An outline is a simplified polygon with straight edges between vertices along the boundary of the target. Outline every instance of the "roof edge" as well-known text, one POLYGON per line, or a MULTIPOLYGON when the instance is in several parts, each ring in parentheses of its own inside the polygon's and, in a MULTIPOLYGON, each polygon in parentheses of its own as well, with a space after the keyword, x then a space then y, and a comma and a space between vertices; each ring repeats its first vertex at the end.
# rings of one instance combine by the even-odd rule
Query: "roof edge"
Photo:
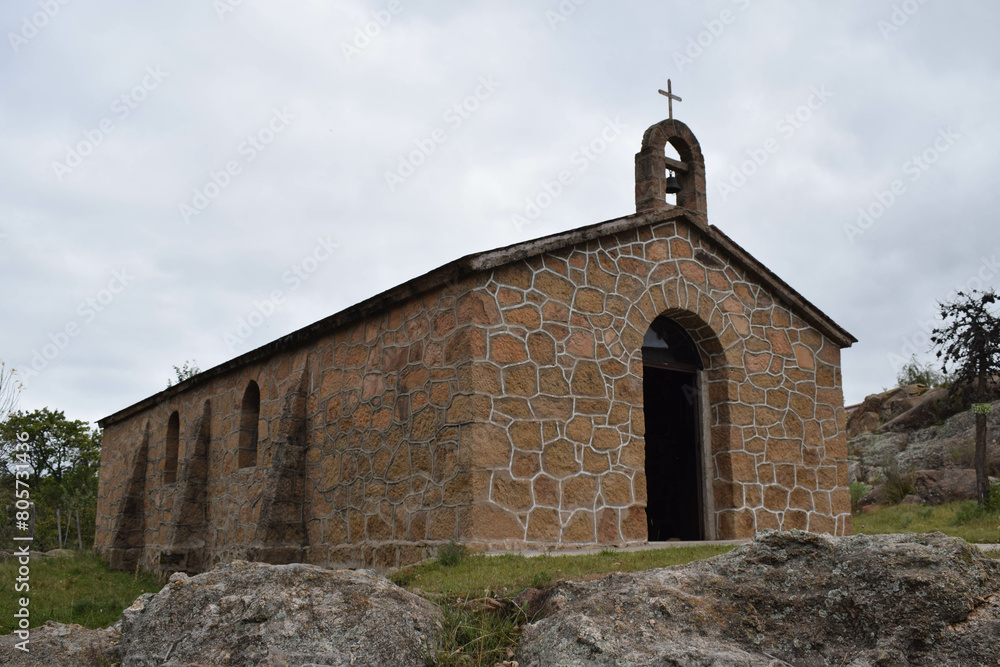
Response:
POLYGON ((825 333, 843 348, 850 347, 856 339, 716 227, 703 225, 696 212, 676 207, 666 210, 638 213, 462 257, 373 296, 349 307, 220 364, 98 420, 101 429, 164 402, 177 395, 249 364, 265 360, 277 353, 309 342, 331 331, 408 299, 469 275, 580 243, 642 227, 681 218, 705 237, 718 245, 765 284, 775 290, 805 319, 825 333))

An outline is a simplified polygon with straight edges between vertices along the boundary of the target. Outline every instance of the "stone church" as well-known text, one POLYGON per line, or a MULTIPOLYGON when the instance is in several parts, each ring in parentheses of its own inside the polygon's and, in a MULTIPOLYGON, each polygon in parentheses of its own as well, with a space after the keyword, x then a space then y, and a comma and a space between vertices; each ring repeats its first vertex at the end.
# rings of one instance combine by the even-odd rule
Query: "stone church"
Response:
POLYGON ((464 257, 182 382, 105 418, 95 549, 115 568, 197 572, 231 559, 385 568, 419 561, 450 540, 487 550, 549 549, 748 537, 764 529, 799 529, 842 536, 851 532, 840 352, 857 340, 708 221, 704 159, 698 142, 685 124, 671 118, 648 128, 636 159, 636 214, 464 257))

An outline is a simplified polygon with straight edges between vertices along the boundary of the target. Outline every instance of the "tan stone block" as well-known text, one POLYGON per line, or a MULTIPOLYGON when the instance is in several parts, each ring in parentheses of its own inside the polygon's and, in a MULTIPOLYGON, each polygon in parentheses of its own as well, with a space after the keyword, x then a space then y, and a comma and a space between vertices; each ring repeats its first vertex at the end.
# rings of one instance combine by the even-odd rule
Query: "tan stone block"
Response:
POLYGON ((774 475, 776 483, 789 489, 793 488, 795 485, 795 466, 790 464, 780 464, 774 466, 774 475))
MULTIPOLYGON (((710 432, 712 453, 734 449, 738 449, 743 448, 743 439, 741 430, 738 427, 725 425, 711 426, 710 432)), ((752 421, 752 408, 749 415, 752 421)), ((738 406, 745 408, 747 406, 738 406)))
POLYGON ((836 531, 836 523, 832 516, 811 512, 808 516, 808 530, 814 533, 835 535, 836 531))
POLYGON ((517 419, 531 419, 533 415, 530 405, 527 399, 516 397, 499 397, 494 399, 494 409, 499 413, 517 419))
POLYGON ((765 487, 763 503, 765 508, 775 511, 784 511, 788 506, 789 491, 781 486, 770 484, 765 487))
POLYGON ((531 478, 541 470, 539 453, 531 453, 515 450, 513 456, 512 471, 514 476, 518 478, 531 478))
POLYGON ((539 389, 541 393, 556 396, 566 396, 570 394, 569 383, 565 380, 563 368, 555 367, 538 369, 539 383, 539 389))
POLYGON ((805 370, 813 370, 815 367, 815 361, 813 353, 807 346, 800 343, 796 343, 793 348, 798 367, 805 370))
POLYGON ((816 469, 816 478, 818 489, 828 489, 826 490, 834 489, 837 485, 837 470, 836 466, 822 466, 816 469))
POLYGON ((753 536, 754 526, 754 516, 752 511, 748 510, 726 510, 719 513, 717 523, 717 529, 720 539, 739 539, 753 536))
POLYGON ((541 424, 538 422, 516 421, 509 426, 508 430, 511 442, 519 449, 529 451, 540 451, 542 443, 541 436, 541 424))
POLYGON ((526 537, 529 541, 552 543, 558 542, 560 530, 559 515, 558 511, 554 509, 544 508, 535 508, 529 513, 526 537))
POLYGON ((610 469, 609 459, 607 453, 600 453, 593 451, 590 447, 584 448, 583 465, 584 471, 591 473, 601 473, 610 469))
POLYGON ((529 353, 529 357, 532 361, 541 366, 551 365, 555 363, 556 359, 555 342, 549 334, 544 332, 533 332, 527 338, 527 344, 529 353))
POLYGON ((849 490, 844 486, 834 489, 831 493, 831 498, 833 513, 838 514, 848 513, 851 511, 850 494, 849 490))
POLYGON ((493 424, 478 423, 465 426, 463 433, 468 432, 468 442, 463 442, 463 454, 468 451, 469 457, 468 464, 473 466, 486 468, 493 467, 505 467, 509 465, 511 454, 511 445, 506 430, 493 424))
POLYGON ((559 478, 578 473, 581 465, 575 460, 575 449, 574 444, 566 440, 558 440, 553 443, 545 445, 542 452, 542 468, 548 474, 554 477, 559 478))
POLYGON ((593 398, 589 399, 581 398, 574 399, 574 413, 579 416, 588 416, 592 418, 595 416, 602 419, 609 414, 609 400, 602 398, 593 398))
POLYGON ((591 288, 581 288, 576 291, 573 306, 576 310, 587 313, 601 313, 604 309, 604 293, 599 290, 591 288))
POLYGON ((754 413, 754 408, 740 403, 736 403, 729 406, 729 423, 735 426, 746 426, 755 424, 754 413))
POLYGON ((504 367, 502 373, 504 390, 506 394, 511 395, 527 397, 532 397, 538 393, 538 387, 537 370, 534 364, 528 363, 504 367))
POLYGON ((579 358, 592 359, 596 357, 596 342, 593 331, 576 331, 571 334, 566 342, 566 352, 569 354, 579 358))
POLYGON ((562 531, 561 542, 566 543, 592 543, 596 541, 595 536, 594 515, 592 511, 583 510, 579 510, 570 517, 562 531))
POLYGON ((628 440, 620 449, 618 455, 618 464, 631 467, 635 469, 642 469, 645 464, 645 454, 644 441, 640 438, 628 440))
MULTIPOLYGON (((766 395, 765 391, 752 385, 748 381, 739 385, 738 390, 738 398, 740 402, 749 405, 755 405, 764 404, 766 395)), ((713 383, 710 387, 710 400, 714 402, 727 400, 727 389, 725 383, 713 383), (713 397, 712 392, 713 389, 717 391, 719 395, 713 397)))
POLYGON ((742 484, 716 479, 713 482, 713 494, 716 510, 731 508, 742 507, 744 498, 742 484))
POLYGON ((756 479, 755 461, 754 457, 744 452, 735 451, 719 453, 716 457, 718 476, 723 480, 745 482, 750 482, 756 479))
POLYGON ((500 287, 497 294, 497 299, 500 305, 504 307, 515 305, 522 303, 524 299, 523 294, 521 291, 507 287, 500 287))
POLYGON ((801 487, 795 487, 791 492, 789 498, 789 509, 795 509, 808 510, 810 511, 814 509, 811 492, 801 487))
POLYGON ((386 473, 386 478, 391 481, 401 480, 409 477, 412 473, 410 464, 408 448, 404 445, 398 448, 386 473))
POLYGON ((515 511, 524 511, 534 506, 532 495, 531 481, 513 480, 501 474, 496 474, 493 481, 492 496, 492 501, 507 509, 515 511))
POLYGON ((846 459, 848 454, 847 442, 845 433, 840 433, 836 436, 825 440, 825 452, 827 457, 835 459, 846 459))
POLYGON ((525 342, 521 339, 508 334, 500 334, 491 338, 490 343, 490 359, 494 362, 503 365, 523 362, 527 360, 527 352, 525 342))
POLYGON ((778 463, 800 463, 802 459, 802 445, 801 440, 777 438, 772 438, 768 440, 765 456, 766 461, 778 463))
POLYGON ((429 409, 425 409, 414 415, 411 435, 413 440, 418 441, 428 440, 434 437, 436 429, 434 411, 429 409))
POLYGON ((457 304, 458 324, 473 323, 484 325, 493 325, 501 323, 501 315, 492 297, 481 292, 471 292, 459 298, 457 304))
POLYGON ((782 524, 782 530, 807 530, 808 526, 809 514, 807 511, 797 509, 785 511, 782 524))
POLYGON ((461 533, 464 538, 472 539, 476 538, 490 540, 524 539, 524 528, 514 514, 492 505, 478 505, 462 509, 460 517, 461 533))
POLYGON ((574 293, 575 287, 572 282, 562 277, 546 271, 542 271, 535 275, 533 284, 534 288, 543 294, 558 301, 565 303, 570 303, 574 293))
POLYGON ((632 413, 631 406, 622 402, 616 402, 611 405, 610 410, 605 410, 607 417, 607 421, 608 425, 619 425, 629 423, 631 419, 632 413))
POLYGON ((523 326, 530 330, 537 329, 541 324, 541 312, 537 306, 531 304, 508 310, 504 312, 504 319, 507 324, 523 326))
POLYGON ((545 475, 540 475, 533 480, 534 497, 536 504, 554 507, 558 507, 559 501, 559 483, 554 479, 545 475))
POLYGON ((827 491, 816 491, 812 493, 815 511, 824 515, 831 515, 832 511, 831 494, 827 491))
POLYGON ((817 479, 815 467, 803 466, 796 466, 796 485, 811 490, 815 490, 817 485, 817 479))
POLYGON ((562 482, 560 509, 567 510, 582 508, 594 509, 597 493, 597 482, 595 478, 589 475, 579 475, 567 479, 562 482))
POLYGON ((744 440, 744 450, 749 453, 756 454, 761 454, 765 452, 767 440, 763 437, 755 436, 744 440))
POLYGON ((593 424, 591 419, 584 417, 577 416, 570 420, 566 426, 566 437, 571 440, 580 443, 589 443, 593 430, 593 424))
POLYGON ((594 429, 591 445, 596 451, 606 451, 616 449, 622 445, 622 438, 620 433, 616 429, 608 427, 599 427, 594 429))
POLYGON ((600 489, 606 505, 616 507, 626 507, 632 504, 634 501, 632 490, 632 483, 628 476, 621 473, 611 472, 600 477, 600 489))
POLYGON ((770 530, 778 530, 780 526, 777 515, 773 512, 763 509, 757 509, 754 513, 757 531, 770 530))
MULTIPOLYGON (((430 520, 427 531, 427 538, 433 540, 443 540, 458 538, 458 532, 456 529, 456 510, 453 508, 440 508, 430 512, 430 520)), ((464 538, 472 535, 463 535, 464 538)))
POLYGON ((760 483, 765 485, 774 483, 776 479, 774 465, 766 463, 763 463, 757 466, 757 481, 760 483))
POLYGON ((537 396, 529 400, 529 404, 531 408, 531 412, 536 418, 544 420, 549 419, 564 421, 569 420, 574 415, 573 404, 573 399, 569 398, 561 398, 545 396, 537 396))
POLYGON ((621 542, 621 537, 619 531, 619 525, 620 521, 619 517, 620 511, 616 509, 607 508, 600 510, 597 514, 597 539, 600 544, 617 544, 621 542))
POLYGON ((385 521, 381 516, 377 515, 367 516, 367 536, 369 540, 387 540, 392 538, 392 530, 390 524, 385 521))

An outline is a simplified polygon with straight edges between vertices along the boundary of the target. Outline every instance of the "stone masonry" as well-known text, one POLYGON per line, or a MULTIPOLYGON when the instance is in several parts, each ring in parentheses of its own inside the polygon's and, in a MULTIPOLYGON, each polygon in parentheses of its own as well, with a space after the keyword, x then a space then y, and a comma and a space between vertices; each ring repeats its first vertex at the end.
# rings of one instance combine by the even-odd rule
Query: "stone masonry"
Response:
POLYGON ((840 352, 855 340, 707 221, 702 154, 686 125, 668 120, 647 131, 637 162, 637 214, 461 259, 210 370, 105 418, 96 548, 114 567, 196 572, 232 559, 387 567, 418 561, 451 538, 482 550, 639 544, 647 540, 642 343, 652 320, 664 314, 686 329, 696 344, 704 366, 708 497, 713 538, 742 538, 768 528, 851 534, 840 352), (674 206, 661 198, 664 163, 677 170, 682 189, 674 206), (168 423, 176 411, 180 422, 176 463, 168 448, 168 423), (667 141, 677 149, 680 161, 663 157, 667 141), (252 448, 241 468, 240 446, 252 448))

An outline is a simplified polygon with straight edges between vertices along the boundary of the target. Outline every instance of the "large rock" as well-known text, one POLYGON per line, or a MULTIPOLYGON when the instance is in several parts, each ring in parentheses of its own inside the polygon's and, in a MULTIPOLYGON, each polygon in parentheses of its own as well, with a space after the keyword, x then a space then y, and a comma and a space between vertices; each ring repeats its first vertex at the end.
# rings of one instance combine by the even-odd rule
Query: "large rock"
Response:
POLYGON ((626 665, 671 665, 675 667, 725 665, 835 665, 895 667, 909 665, 997 665, 1000 654, 1000 562, 985 557, 972 545, 940 534, 859 536, 835 538, 798 532, 764 532, 753 542, 722 556, 684 566, 611 576, 595 582, 561 584, 553 589, 543 609, 544 618, 526 627, 518 657, 522 667, 626 665))
POLYGON ((304 564, 272 565, 237 561, 193 577, 178 572, 159 593, 143 595, 122 615, 120 653, 122 667, 193 665, 276 666, 313 664, 334 667, 425 667, 424 651, 435 635, 440 612, 433 604, 398 587, 371 571, 328 570, 304 564))
MULTIPOLYGON (((881 467, 894 458, 901 471, 951 469, 966 469, 972 467, 975 447, 975 419, 970 409, 947 418, 943 423, 913 430, 903 430, 903 421, 897 422, 894 431, 883 430, 877 433, 866 433, 850 439, 848 445, 850 454, 858 463, 856 474, 858 480, 871 484, 876 483, 881 467)), ((1000 400, 993 403, 988 420, 988 458, 992 469, 1000 469, 1000 400)), ((923 409, 922 403, 915 410, 923 409)))
POLYGON ((43 626, 31 628, 25 652, 16 647, 24 639, 15 635, 0 636, 0 665, 9 665, 13 667, 49 667, 55 665, 62 667, 93 667, 110 663, 108 656, 113 655, 113 647, 119 635, 115 628, 93 630, 74 624, 65 624, 48 621, 43 626))
POLYGON ((975 469, 952 469, 948 470, 921 470, 916 472, 914 476, 914 486, 919 496, 927 503, 936 505, 959 500, 977 499, 978 495, 975 469))
POLYGON ((911 411, 918 406, 924 404, 928 406, 926 414, 930 415, 930 408, 942 395, 946 395, 946 390, 938 389, 931 390, 927 386, 914 384, 867 396, 861 404, 849 412, 847 424, 847 437, 854 437, 863 433, 877 431, 884 425, 911 411))

